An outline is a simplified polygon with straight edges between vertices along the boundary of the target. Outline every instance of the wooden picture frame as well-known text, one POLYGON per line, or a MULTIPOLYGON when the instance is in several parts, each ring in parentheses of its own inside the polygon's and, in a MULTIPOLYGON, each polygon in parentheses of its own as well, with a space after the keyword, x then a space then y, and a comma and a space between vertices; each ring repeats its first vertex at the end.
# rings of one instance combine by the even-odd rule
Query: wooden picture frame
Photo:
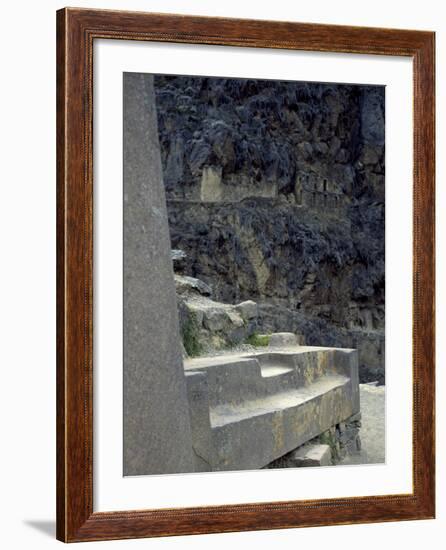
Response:
POLYGON ((66 542, 176 535, 434 518, 435 505, 434 402, 434 62, 435 36, 432 32, 231 19, 65 8, 57 12, 57 538, 66 542), (409 494, 216 506, 175 509, 124 510, 119 512, 93 512, 93 257, 93 153, 92 140, 93 102, 93 42, 99 38, 298 50, 401 56, 413 59, 414 81, 413 286, 413 492, 409 494))

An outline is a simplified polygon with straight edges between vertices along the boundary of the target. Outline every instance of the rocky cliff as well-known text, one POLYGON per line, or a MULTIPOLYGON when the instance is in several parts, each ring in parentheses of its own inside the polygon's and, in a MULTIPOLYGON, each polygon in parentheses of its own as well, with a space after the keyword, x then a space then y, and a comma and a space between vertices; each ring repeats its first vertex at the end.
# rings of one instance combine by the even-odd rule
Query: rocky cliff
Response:
MULTIPOLYGON (((308 344, 359 348, 361 381, 384 380, 384 90, 380 87, 158 75, 154 78, 164 181, 166 187, 172 247, 185 253, 178 271, 180 275, 199 279, 210 287, 213 301, 232 305, 251 299, 257 303, 257 316, 249 321, 249 334, 292 331, 302 334, 308 344)), ((238 330, 238 340, 247 334, 238 330)), ((189 322, 183 311, 182 322, 189 322)))

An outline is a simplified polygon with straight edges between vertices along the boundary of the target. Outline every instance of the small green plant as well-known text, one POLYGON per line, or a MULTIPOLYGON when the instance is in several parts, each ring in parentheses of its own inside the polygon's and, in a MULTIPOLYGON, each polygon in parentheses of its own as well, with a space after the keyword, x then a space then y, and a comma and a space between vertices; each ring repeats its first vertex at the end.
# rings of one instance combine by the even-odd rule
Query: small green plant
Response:
POLYGON ((184 347, 187 353, 191 357, 195 357, 200 355, 203 351, 203 347, 199 340, 199 326, 195 314, 192 312, 190 312, 187 319, 182 327, 181 333, 184 347))
POLYGON ((251 345, 255 347, 264 347, 268 346, 270 338, 270 336, 268 335, 261 335, 257 333, 253 333, 247 338, 246 343, 251 345))

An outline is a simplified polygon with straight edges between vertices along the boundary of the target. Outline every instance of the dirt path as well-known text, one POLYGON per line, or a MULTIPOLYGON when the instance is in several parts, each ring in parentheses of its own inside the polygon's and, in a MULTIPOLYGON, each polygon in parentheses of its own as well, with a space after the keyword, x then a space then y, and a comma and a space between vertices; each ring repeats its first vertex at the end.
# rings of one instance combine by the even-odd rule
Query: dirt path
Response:
POLYGON ((346 457, 341 464, 366 464, 381 463, 385 461, 385 386, 376 386, 365 384, 360 384, 360 393, 362 420, 360 435, 362 445, 361 454, 346 457))

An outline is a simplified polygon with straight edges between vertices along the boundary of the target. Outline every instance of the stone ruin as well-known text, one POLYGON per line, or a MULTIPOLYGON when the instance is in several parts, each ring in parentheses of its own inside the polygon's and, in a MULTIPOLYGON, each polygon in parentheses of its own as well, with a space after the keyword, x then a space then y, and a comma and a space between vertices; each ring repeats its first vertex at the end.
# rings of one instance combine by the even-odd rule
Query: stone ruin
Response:
MULTIPOLYGON (((243 470, 264 468, 334 427, 350 419, 359 413, 359 395, 357 353, 353 350, 294 346, 269 350, 185 360, 185 366, 192 435, 192 443, 197 471, 243 470)), ((332 458, 329 448, 327 465, 332 458)))
MULTIPOLYGON (((125 73, 124 78, 124 369, 124 475, 138 475, 322 465, 334 464, 346 451, 358 449, 360 418, 357 350, 302 346, 294 334, 276 334, 271 336, 267 347, 224 355, 182 359, 182 354, 174 275, 170 250, 168 222, 157 139, 156 119, 153 106, 153 81, 150 75, 125 73)), ((181 280, 187 287, 198 282, 181 280)), ((232 309, 226 315, 231 318, 232 309)))
MULTIPOLYGON (((267 181, 254 183, 242 176, 238 176, 236 181, 223 182, 221 166, 204 166, 202 170, 201 179, 198 185, 182 191, 188 193, 184 196, 176 196, 175 192, 171 192, 168 199, 172 201, 199 203, 239 202, 248 198, 276 199, 280 196, 277 183, 267 181)), ((342 184, 314 172, 297 173, 293 193, 287 195, 288 201, 309 211, 323 211, 325 215, 340 216, 344 213, 349 202, 342 184)))
POLYGON ((338 215, 343 212, 348 203, 347 197, 344 193, 341 185, 334 181, 332 181, 315 173, 299 173, 296 178, 295 187, 294 191, 296 204, 300 206, 304 206, 311 210, 312 209, 317 210, 324 209, 325 214, 338 215))

